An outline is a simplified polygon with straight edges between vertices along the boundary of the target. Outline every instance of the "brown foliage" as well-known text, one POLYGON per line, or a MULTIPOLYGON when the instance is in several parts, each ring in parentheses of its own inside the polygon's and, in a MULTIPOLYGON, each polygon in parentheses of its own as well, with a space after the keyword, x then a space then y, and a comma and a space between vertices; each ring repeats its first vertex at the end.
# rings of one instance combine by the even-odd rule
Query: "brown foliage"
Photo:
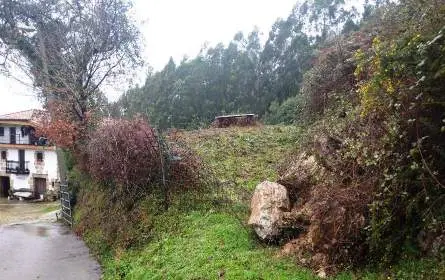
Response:
POLYGON ((181 189, 181 190, 188 189, 195 187, 200 183, 200 175, 203 165, 202 161, 196 154, 186 147, 182 145, 174 142, 171 146, 171 159, 169 163, 169 168, 168 172, 170 182, 173 182, 172 187, 171 185, 172 190, 176 190, 181 189))
MULTIPOLYGON (((104 121, 90 136, 87 153, 89 158, 88 165, 88 171, 95 181, 88 177, 83 172, 72 181, 79 181, 82 186, 79 193, 79 213, 80 219, 76 227, 76 233, 83 236, 90 243, 101 239, 99 249, 105 247, 119 250, 144 243, 151 238, 154 217, 174 203, 181 203, 183 192, 196 190, 201 185, 202 161, 172 133, 165 139, 150 126, 148 122, 140 118, 132 120, 119 120, 109 119, 104 121), (98 229, 97 236, 89 236, 91 228, 98 229)), ((192 207, 193 203, 187 195, 186 207, 192 207)))
MULTIPOLYGON (((325 129, 322 125, 317 127, 313 142, 308 142, 307 152, 299 155, 290 161, 285 169, 281 171, 280 183, 288 189, 293 206, 288 223, 291 227, 303 229, 302 233, 285 245, 283 249, 284 254, 295 255, 300 263, 325 273, 335 273, 340 267, 358 264, 364 260, 367 250, 365 227, 369 225, 369 205, 373 200, 375 194, 378 177, 373 176, 374 167, 366 165, 364 161, 365 155, 359 154, 349 154, 354 148, 355 143, 362 143, 370 148, 380 145, 375 139, 382 134, 384 129, 376 126, 374 130, 370 131, 372 138, 367 135, 357 135, 353 133, 362 124, 358 121, 345 124, 336 129, 344 133, 342 139, 323 133, 325 129)), ((333 126, 328 129, 333 133, 333 126)))
POLYGON ((315 185, 304 191, 309 192, 305 199, 300 200, 291 212, 299 218, 296 227, 305 229, 304 232, 295 239, 287 243, 284 248, 284 252, 298 256, 297 260, 302 264, 318 270, 323 270, 328 273, 333 273, 340 266, 355 264, 363 260, 365 247, 363 242, 365 238, 363 230, 367 223, 367 207, 372 198, 372 184, 358 187, 354 186, 329 185, 315 185))
POLYGON ((43 135, 48 138, 50 142, 55 144, 59 147, 69 149, 74 149, 78 139, 84 139, 86 132, 86 124, 90 122, 90 114, 87 112, 84 122, 75 121, 70 111, 63 102, 56 101, 52 101, 47 103, 47 113, 39 119, 39 123, 36 127, 36 135, 43 135))
POLYGON ((130 210, 135 202, 154 191, 162 193, 165 209, 169 206, 172 194, 177 191, 190 190, 199 187, 201 180, 202 163, 195 153, 173 136, 165 139, 152 128, 147 121, 141 118, 130 120, 119 120, 109 119, 104 121, 90 136, 87 152, 88 158, 88 171, 92 177, 103 185, 107 186, 115 200, 125 205, 130 210))
POLYGON ((129 191, 134 187, 140 187, 145 186, 158 178, 162 168, 161 153, 157 138, 153 129, 145 120, 138 118, 132 120, 115 120, 109 119, 104 121, 92 134, 88 145, 89 163, 89 170, 92 177, 100 181, 107 182, 113 182, 129 191))

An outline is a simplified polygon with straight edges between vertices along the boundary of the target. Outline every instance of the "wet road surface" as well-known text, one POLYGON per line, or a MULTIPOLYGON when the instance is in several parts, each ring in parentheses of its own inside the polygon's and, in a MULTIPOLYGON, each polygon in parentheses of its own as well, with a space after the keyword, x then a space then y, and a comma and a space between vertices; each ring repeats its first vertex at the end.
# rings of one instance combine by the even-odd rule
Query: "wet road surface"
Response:
MULTIPOLYGON (((76 237, 68 227, 59 223, 52 222, 46 218, 39 221, 15 224, 11 225, 0 225, 0 254, 1 258, 0 265, 0 280, 32 280, 36 279, 53 280, 95 280, 100 279, 101 272, 99 264, 90 256, 89 251, 81 239, 76 237)), ((14 213, 20 214, 20 208, 14 209, 14 213)), ((27 212, 29 209, 24 206, 23 211, 27 212)), ((8 208, 4 205, 2 211, 8 208)))

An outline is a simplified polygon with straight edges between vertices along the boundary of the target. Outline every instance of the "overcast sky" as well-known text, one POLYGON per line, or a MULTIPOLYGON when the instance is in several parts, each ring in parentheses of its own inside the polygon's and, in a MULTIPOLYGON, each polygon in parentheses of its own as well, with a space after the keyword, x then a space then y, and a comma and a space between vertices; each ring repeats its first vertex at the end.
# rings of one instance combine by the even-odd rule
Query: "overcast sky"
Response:
MULTIPOLYGON (((213 45, 219 42, 228 43, 237 31, 250 32, 256 25, 263 33, 267 34, 275 20, 279 17, 287 17, 297 0, 164 0, 134 0, 134 12, 144 36, 145 48, 144 57, 147 63, 156 70, 160 70, 167 62, 171 55, 178 63, 185 54, 192 58, 197 54, 205 42, 213 45)), ((11 78, 6 77, 0 74, 0 114, 40 107, 32 88, 28 85, 24 85, 11 78)), ((119 96, 129 85, 120 85, 104 89, 110 100, 116 100, 119 96)), ((144 77, 145 69, 140 69, 140 79, 144 77)), ((25 80, 22 76, 20 80, 25 80)))

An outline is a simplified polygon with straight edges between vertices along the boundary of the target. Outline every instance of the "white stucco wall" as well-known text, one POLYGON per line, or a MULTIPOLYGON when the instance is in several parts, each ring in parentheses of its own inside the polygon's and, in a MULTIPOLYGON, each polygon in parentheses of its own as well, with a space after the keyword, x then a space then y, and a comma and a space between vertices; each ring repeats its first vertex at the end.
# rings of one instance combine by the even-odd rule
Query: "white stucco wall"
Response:
MULTIPOLYGON (((11 188, 16 189, 24 188, 29 189, 34 189, 34 178, 45 178, 47 183, 47 190, 54 190, 53 182, 58 181, 59 177, 57 154, 55 150, 50 149, 39 148, 35 150, 31 149, 25 149, 25 162, 28 162, 29 175, 7 174, 10 178, 11 188), (43 162, 37 162, 37 152, 43 152, 43 162)), ((4 149, 0 147, 0 151, 5 150, 7 151, 7 160, 15 161, 19 161, 19 149, 4 149)), ((0 163, 2 177, 4 174, 6 164, 0 163)))

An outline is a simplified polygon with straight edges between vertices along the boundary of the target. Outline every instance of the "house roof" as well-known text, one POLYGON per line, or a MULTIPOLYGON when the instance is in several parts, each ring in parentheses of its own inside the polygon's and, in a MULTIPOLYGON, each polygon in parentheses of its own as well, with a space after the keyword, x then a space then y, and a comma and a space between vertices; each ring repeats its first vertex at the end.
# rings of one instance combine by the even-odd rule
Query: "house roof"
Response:
POLYGON ((0 121, 20 121, 29 122, 40 123, 43 118, 47 117, 47 111, 35 109, 30 109, 32 110, 28 110, 10 113, 8 114, 0 115, 0 121))

